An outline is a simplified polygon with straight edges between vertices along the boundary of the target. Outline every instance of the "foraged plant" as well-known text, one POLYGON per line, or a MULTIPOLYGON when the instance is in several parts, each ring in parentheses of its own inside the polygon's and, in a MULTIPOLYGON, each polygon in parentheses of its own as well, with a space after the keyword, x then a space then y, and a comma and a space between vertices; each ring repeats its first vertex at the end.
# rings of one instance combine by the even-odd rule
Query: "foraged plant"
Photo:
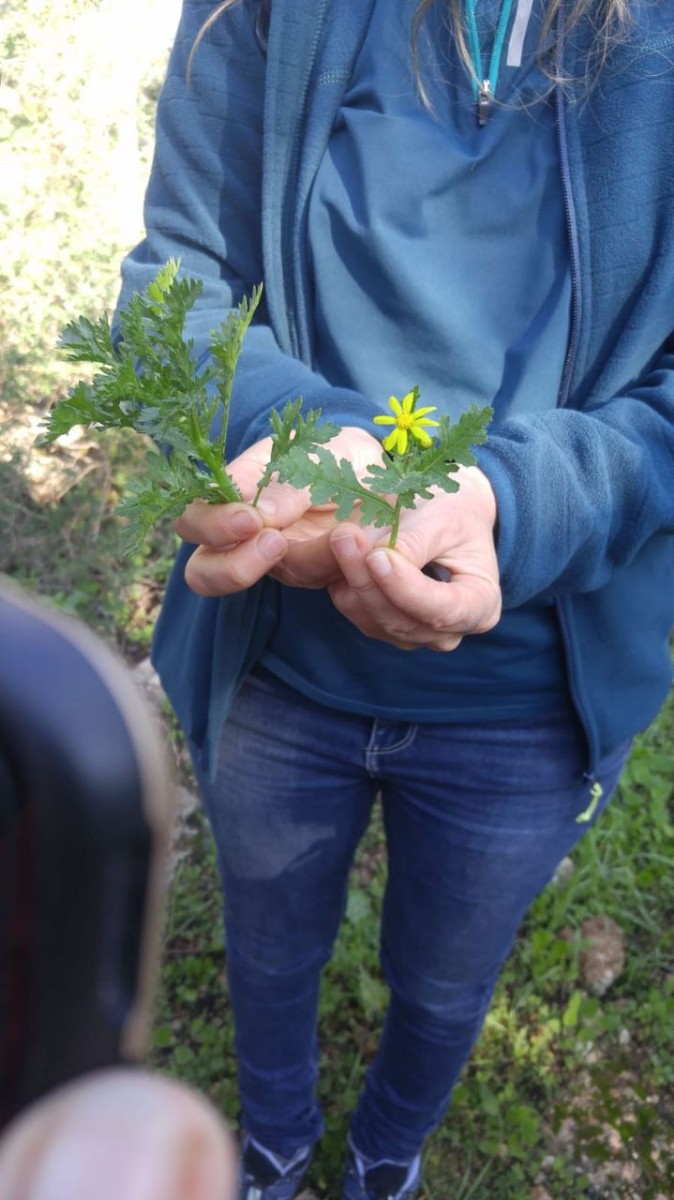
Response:
MULTIPOLYGON (((119 339, 115 339, 107 319, 79 318, 65 327, 59 344, 68 361, 95 363, 101 369, 90 382, 81 381, 51 411, 44 441, 51 442, 76 425, 129 428, 149 438, 146 477, 133 481, 118 511, 128 519, 123 541, 128 552, 137 550, 152 526, 162 517, 176 519, 195 498, 214 504, 243 499, 227 468, 226 443, 234 377, 244 338, 259 303, 263 288, 257 287, 210 337, 210 357, 201 366, 184 334, 186 317, 202 290, 201 281, 178 275, 179 262, 171 259, 142 293, 136 293, 120 316, 119 339)), ((470 447, 484 441, 492 409, 470 406, 454 426, 447 415, 436 421, 428 417, 435 407, 416 408, 420 390, 416 386, 400 401, 390 397, 391 414, 374 417, 375 423, 395 427, 383 440, 383 461, 369 466, 360 480, 348 459, 339 459, 324 445, 340 432, 315 409, 303 414, 301 397, 286 404, 282 412, 271 412, 271 453, 252 504, 273 478, 310 490, 312 504, 333 504, 337 521, 356 515, 364 523, 390 527, 389 545, 394 547, 402 508, 413 508, 418 498, 432 499, 434 487, 456 492, 459 483, 452 478, 461 465, 476 462, 470 447)))
POLYGON ((476 462, 471 447, 485 441, 487 428, 492 416, 492 408, 469 407, 454 425, 446 414, 437 421, 429 419, 427 414, 436 411, 435 407, 416 408, 420 388, 414 387, 401 401, 392 396, 388 401, 394 416, 380 415, 374 418, 376 424, 394 424, 395 429, 383 439, 384 463, 369 465, 361 481, 347 459, 337 461, 331 451, 323 446, 315 447, 307 454, 301 445, 290 447, 278 469, 279 478, 300 487, 309 486, 313 504, 336 503, 336 519, 347 519, 357 504, 360 519, 365 525, 390 526, 389 547, 395 547, 402 508, 415 508, 417 499, 433 499, 431 488, 438 487, 449 493, 458 491, 459 483, 452 477, 462 465, 472 465, 476 462), (426 430, 433 425, 438 433, 432 437, 426 430))
MULTIPOLYGON (((263 288, 257 287, 210 337, 210 359, 202 368, 195 357, 193 343, 184 339, 185 319, 203 289, 201 281, 177 275, 179 262, 171 259, 142 293, 135 293, 126 309, 120 312, 120 338, 115 340, 107 317, 94 322, 84 315, 65 327, 59 345, 68 361, 93 363, 101 368, 91 382, 79 381, 67 397, 56 404, 49 417, 44 441, 51 442, 77 425, 131 429, 149 438, 146 477, 132 481, 118 511, 127 519, 123 546, 128 553, 136 551, 153 525, 162 518, 176 519, 191 501, 198 499, 217 504, 242 500, 241 493, 227 470, 226 443, 234 377, 244 337, 260 301, 263 288)), ((326 422, 317 427, 320 412, 315 409, 302 418, 300 400, 288 403, 282 414, 275 413, 272 423, 273 457, 260 484, 262 488, 290 443, 306 449, 337 434, 337 427, 326 422)))

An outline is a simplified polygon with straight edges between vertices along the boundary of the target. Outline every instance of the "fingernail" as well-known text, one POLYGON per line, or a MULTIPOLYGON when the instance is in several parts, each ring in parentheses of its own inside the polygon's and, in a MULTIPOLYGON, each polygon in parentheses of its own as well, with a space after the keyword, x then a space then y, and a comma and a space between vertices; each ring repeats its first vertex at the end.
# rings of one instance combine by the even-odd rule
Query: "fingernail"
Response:
POLYGON ((259 554, 266 560, 271 561, 278 559, 285 549, 286 545, 286 541, 282 534, 274 530, 267 530, 261 533, 257 541, 257 546, 259 554))
POLYGON ((277 512, 277 503, 268 497, 260 497, 256 506, 260 512, 267 516, 274 516, 277 512))
MULTIPOLYGON (((131 1137, 117 1138, 88 1131, 86 1139, 74 1133, 70 1135, 64 1134, 48 1148, 33 1179, 30 1193, 33 1200, 52 1200, 57 1196, 83 1197, 88 1195, 103 1200, 124 1197, 124 1200, 160 1200, 162 1193, 167 1200, 175 1196, 170 1177, 155 1144, 148 1145, 137 1142, 131 1137)), ((172 1164, 174 1175, 178 1164, 174 1160, 172 1164)))
POLYGON ((374 550, 368 557, 366 561, 373 575, 379 578, 383 578, 389 575, 392 570, 392 565, 388 555, 382 550, 374 550))
POLYGON ((356 556, 358 552, 358 546, 355 538, 350 535, 346 535, 333 538, 333 545, 340 555, 346 558, 351 558, 356 556))
POLYGON ((259 525, 252 513, 242 510, 232 516, 229 522, 230 529, 237 535, 242 537, 251 535, 257 531, 259 525))

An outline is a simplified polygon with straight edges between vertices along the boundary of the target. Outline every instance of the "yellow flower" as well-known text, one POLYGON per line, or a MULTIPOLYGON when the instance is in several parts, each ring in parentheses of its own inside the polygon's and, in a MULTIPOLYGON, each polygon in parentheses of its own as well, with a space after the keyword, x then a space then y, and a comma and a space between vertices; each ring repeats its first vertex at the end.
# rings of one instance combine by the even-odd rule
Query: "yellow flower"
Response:
POLYGON ((383 439, 384 450, 404 455, 408 447, 408 435, 410 434, 424 447, 428 447, 432 440, 424 427, 438 426, 440 422, 428 418, 427 414, 436 411, 436 406, 415 409, 415 405, 419 395, 419 388, 414 388, 400 401, 394 396, 389 397, 389 404, 394 416, 383 415, 374 417, 374 423, 382 425, 392 425, 396 428, 383 439))

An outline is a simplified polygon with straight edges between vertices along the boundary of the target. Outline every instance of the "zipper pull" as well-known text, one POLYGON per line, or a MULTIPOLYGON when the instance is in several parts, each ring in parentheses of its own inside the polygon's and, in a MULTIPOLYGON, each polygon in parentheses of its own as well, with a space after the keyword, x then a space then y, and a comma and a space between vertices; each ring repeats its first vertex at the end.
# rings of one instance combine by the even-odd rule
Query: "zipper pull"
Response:
POLYGON ((486 123, 490 113, 492 97, 490 80, 485 78, 479 86, 478 92, 477 109, 478 126, 483 127, 486 123))
POLYGON ((604 795, 604 790, 600 782, 594 779, 589 789, 590 802, 587 808, 576 817, 576 823, 587 823, 592 820, 604 795))

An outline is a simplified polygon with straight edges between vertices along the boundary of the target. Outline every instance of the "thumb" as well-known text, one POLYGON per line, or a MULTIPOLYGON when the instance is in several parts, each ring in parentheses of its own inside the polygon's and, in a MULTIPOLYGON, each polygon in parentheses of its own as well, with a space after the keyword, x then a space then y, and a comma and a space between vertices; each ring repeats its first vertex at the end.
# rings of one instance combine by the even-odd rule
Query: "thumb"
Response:
MULTIPOLYGON (((289 483, 281 483, 273 479, 262 491, 256 505, 266 524, 280 529, 288 526, 298 519, 311 505, 309 489, 296 489, 289 483)), ((272 444, 271 438, 267 438, 251 447, 236 458, 229 466, 229 473, 239 488, 245 502, 251 502, 257 493, 260 478, 268 462, 272 444)))
POLYGON ((301 517, 311 506, 309 488, 298 489, 287 483, 273 481, 262 490, 256 507, 262 516, 266 525, 272 526, 278 529, 283 529, 291 525, 301 517))
POLYGON ((24 1112, 4 1131, 0 1143, 0 1196, 5 1200, 119 1200, 236 1200, 238 1173, 234 1145, 223 1123, 205 1099, 181 1084, 140 1071, 124 1068, 93 1074, 61 1088, 24 1112))

